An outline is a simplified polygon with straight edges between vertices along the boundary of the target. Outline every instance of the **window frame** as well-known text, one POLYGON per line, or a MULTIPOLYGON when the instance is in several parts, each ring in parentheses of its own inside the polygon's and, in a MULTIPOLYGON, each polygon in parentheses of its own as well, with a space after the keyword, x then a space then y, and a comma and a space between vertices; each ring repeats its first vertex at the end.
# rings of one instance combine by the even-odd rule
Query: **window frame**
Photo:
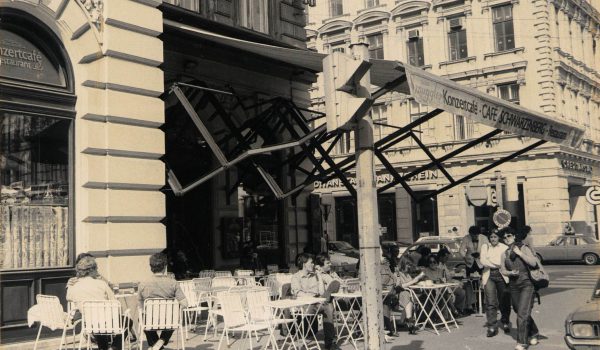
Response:
POLYGON ((516 45, 515 40, 514 23, 513 8, 512 4, 504 4, 502 5, 491 7, 492 22, 494 41, 494 46, 495 52, 501 52, 515 49, 516 45), (496 17, 500 11, 502 11, 501 18, 496 17), (509 8, 510 14, 505 13, 509 8), (507 35, 507 28, 511 33, 507 35), (501 33, 498 32, 501 28, 501 33), (510 38, 512 41, 508 42, 510 38), (502 41, 498 40, 502 38, 502 41))
POLYGON ((509 82, 511 83, 498 84, 496 88, 498 92, 498 97, 506 101, 520 105, 520 85, 516 82, 509 82), (508 95, 509 98, 505 98, 502 96, 502 92, 506 87, 508 95))
POLYGON ((335 17, 340 16, 344 14, 343 4, 343 0, 329 0, 328 4, 329 14, 330 17, 335 17), (339 10, 339 14, 338 11, 336 11, 339 10), (335 11, 333 10, 336 9, 335 11))
POLYGON ((419 38, 413 39, 408 39, 406 43, 407 51, 407 63, 417 67, 421 67, 425 66, 424 49, 424 41, 422 36, 417 37, 419 38), (412 58, 416 60, 417 65, 411 63, 412 58))
POLYGON ((450 28, 448 32, 448 39, 449 61, 456 61, 468 58, 468 44, 466 32, 466 28, 461 25, 460 29, 450 28), (464 47, 464 55, 461 54, 462 51, 461 48, 464 47), (461 43, 461 39, 465 40, 461 43), (453 55, 453 51, 455 51, 455 55, 453 55))
POLYGON ((271 8, 269 0, 239 0, 237 11, 238 17, 238 22, 241 27, 260 33, 266 34, 270 34, 270 12, 271 8), (254 10, 257 5, 260 7, 258 13, 260 21, 257 26, 261 28, 255 28, 255 20, 254 15, 258 14, 254 10), (262 12, 261 9, 265 9, 262 12))
POLYGON ((384 51, 383 33, 379 32, 374 32, 376 33, 372 33, 365 36, 365 40, 368 45, 369 45, 368 50, 370 59, 384 59, 384 51), (380 40, 377 40, 377 45, 371 45, 371 38, 380 38, 380 40), (372 54, 375 53, 375 55, 372 54))

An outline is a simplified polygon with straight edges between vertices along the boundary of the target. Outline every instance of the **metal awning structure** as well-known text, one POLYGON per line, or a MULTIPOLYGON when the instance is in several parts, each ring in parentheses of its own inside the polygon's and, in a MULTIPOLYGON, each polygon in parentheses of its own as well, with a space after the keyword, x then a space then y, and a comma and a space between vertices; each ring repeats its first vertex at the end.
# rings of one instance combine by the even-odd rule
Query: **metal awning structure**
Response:
MULTIPOLYGON (((563 146, 578 147, 583 138, 584 130, 575 124, 553 118, 419 69, 396 61, 380 60, 371 60, 370 78, 372 84, 381 87, 372 95, 376 98, 392 91, 400 92, 412 96, 417 102, 437 108, 407 125, 397 127, 396 131, 375 143, 375 154, 383 166, 393 176, 393 181, 378 189, 379 193, 399 184, 416 200, 426 199, 467 181, 503 163, 511 160, 547 142, 552 142, 563 146), (440 157, 436 158, 412 129, 444 112, 458 114, 495 129, 440 157), (538 140, 466 176, 455 178, 444 168, 443 164, 478 144, 485 142, 504 131, 538 140), (412 139, 429 158, 429 162, 402 176, 386 158, 386 150, 408 138, 412 139), (412 176, 431 168, 438 168, 448 180, 448 184, 425 197, 417 198, 407 182, 412 176)), ((263 112, 253 116, 243 123, 225 122, 228 129, 224 140, 235 140, 238 144, 227 152, 221 147, 225 142, 214 139, 206 124, 215 116, 200 116, 187 97, 191 90, 200 89, 205 94, 216 93, 200 86, 178 83, 172 86, 170 92, 175 94, 209 146, 217 161, 219 167, 201 175, 199 179, 186 186, 181 186, 173 171, 169 171, 169 182, 175 193, 181 195, 223 171, 244 162, 250 162, 277 198, 283 198, 295 194, 315 181, 325 182, 338 177, 351 194, 355 196, 355 191, 345 174, 356 165, 354 154, 343 159, 329 156, 343 133, 337 130, 327 133, 324 124, 312 130, 309 126, 311 122, 319 121, 323 114, 309 120, 305 115, 307 110, 299 108, 292 102, 281 98, 276 98, 263 103, 263 112), (271 169, 286 167, 293 180, 290 186, 260 162, 261 156, 270 155, 284 150, 288 152, 285 158, 275 164, 270 164, 271 169), (264 142, 258 147, 256 141, 262 135, 280 135, 277 143, 264 142), (296 184, 297 173, 303 175, 302 181, 296 184)), ((200 39, 231 47, 314 72, 321 72, 323 68, 322 61, 326 55, 307 50, 284 48, 250 42, 224 36, 164 19, 164 25, 195 35, 200 39)))

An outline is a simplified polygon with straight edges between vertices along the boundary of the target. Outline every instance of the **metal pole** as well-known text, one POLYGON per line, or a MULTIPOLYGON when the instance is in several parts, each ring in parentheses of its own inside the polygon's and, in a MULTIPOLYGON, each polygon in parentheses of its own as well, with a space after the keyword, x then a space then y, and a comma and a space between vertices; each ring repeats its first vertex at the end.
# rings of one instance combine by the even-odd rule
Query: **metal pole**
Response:
POLYGON ((503 200, 502 175, 500 170, 496 170, 495 172, 496 182, 496 197, 499 209, 503 209, 503 200))
MULTIPOLYGON (((362 294, 362 311, 365 334, 365 349, 383 349, 383 324, 380 264, 381 251, 379 240, 377 195, 374 166, 374 154, 373 123, 370 116, 365 115, 358 123, 355 129, 357 193, 357 204, 360 252, 360 278, 362 294)), ((370 97, 370 78, 368 72, 360 82, 356 96, 361 97, 370 97)), ((361 43, 351 45, 352 54, 359 59, 368 59, 368 44, 361 43)))

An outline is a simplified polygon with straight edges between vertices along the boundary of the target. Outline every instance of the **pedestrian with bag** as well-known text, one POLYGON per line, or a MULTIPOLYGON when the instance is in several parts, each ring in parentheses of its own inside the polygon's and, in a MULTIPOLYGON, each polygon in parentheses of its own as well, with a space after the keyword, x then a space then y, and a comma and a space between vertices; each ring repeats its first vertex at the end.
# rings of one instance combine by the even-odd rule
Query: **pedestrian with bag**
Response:
POLYGON ((509 227, 502 229, 504 241, 508 248, 501 257, 500 272, 509 278, 509 286, 513 309, 517 315, 517 344, 514 350, 522 350, 527 349, 529 345, 536 345, 538 342, 538 329, 536 324, 531 315, 534 299, 535 288, 534 283, 530 275, 530 270, 537 268, 538 262, 535 256, 529 247, 520 240, 521 237, 516 237, 513 229, 509 227))

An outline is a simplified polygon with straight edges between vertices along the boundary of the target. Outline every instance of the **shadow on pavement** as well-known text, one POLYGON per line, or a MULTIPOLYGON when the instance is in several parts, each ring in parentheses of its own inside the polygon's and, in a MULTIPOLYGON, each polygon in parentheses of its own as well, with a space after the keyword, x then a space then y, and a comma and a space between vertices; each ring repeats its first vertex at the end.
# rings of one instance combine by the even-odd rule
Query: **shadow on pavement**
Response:
POLYGON ((423 345, 424 341, 420 340, 414 340, 409 343, 410 344, 404 345, 395 345, 390 348, 390 350, 417 350, 424 349, 423 345))

